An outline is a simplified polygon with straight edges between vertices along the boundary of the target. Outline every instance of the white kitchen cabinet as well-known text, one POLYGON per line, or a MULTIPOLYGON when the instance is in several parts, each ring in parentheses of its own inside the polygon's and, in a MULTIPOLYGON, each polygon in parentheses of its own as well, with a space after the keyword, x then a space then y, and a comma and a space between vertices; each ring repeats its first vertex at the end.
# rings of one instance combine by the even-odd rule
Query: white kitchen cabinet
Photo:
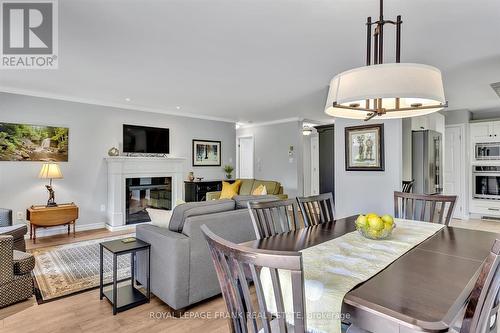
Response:
POLYGON ((498 122, 492 122, 490 126, 491 128, 490 134, 495 138, 499 139, 500 141, 500 121, 496 121, 498 122))
POLYGON ((429 129, 429 117, 425 116, 421 116, 417 117, 413 117, 411 120, 411 125, 413 131, 420 130, 424 130, 429 129))
POLYGON ((471 138, 475 141, 480 141, 480 140, 489 138, 489 136, 490 128, 489 123, 484 122, 482 123, 472 123, 470 126, 470 132, 471 138))
POLYGON ((487 141, 491 141, 495 139, 500 140, 500 121, 490 121, 486 122, 471 123, 470 128, 471 139, 475 142, 487 141))
POLYGON ((416 117, 411 117, 411 127, 412 131, 423 130, 433 130, 442 133, 444 136, 445 128, 445 117, 441 114, 436 112, 428 115, 416 117))

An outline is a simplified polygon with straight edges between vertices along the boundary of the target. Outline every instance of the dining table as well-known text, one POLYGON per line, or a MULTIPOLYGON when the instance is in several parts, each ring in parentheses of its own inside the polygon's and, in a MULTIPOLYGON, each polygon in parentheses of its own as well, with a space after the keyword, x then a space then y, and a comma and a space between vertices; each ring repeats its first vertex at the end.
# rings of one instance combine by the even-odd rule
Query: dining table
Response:
MULTIPOLYGON (((343 299, 342 313, 346 315, 343 322, 374 333, 445 332, 462 320, 468 300, 473 289, 483 263, 490 251, 495 239, 500 239, 500 234, 490 232, 445 226, 433 235, 411 249, 374 276, 350 290, 343 299)), ((300 251, 329 241, 355 231, 356 215, 332 221, 287 232, 273 236, 243 243, 246 247, 278 251, 300 251)))

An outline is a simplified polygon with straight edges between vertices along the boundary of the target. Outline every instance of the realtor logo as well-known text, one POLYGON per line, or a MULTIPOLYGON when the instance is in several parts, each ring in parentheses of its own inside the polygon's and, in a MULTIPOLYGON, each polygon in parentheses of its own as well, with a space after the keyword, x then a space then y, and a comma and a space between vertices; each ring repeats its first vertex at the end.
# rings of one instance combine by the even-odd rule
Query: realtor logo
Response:
POLYGON ((0 16, 2 20, 1 29, 1 61, 0 68, 5 69, 56 69, 58 62, 57 5, 56 0, 33 0, 28 2, 7 0, 0 0, 1 7, 1 12, 0 16))

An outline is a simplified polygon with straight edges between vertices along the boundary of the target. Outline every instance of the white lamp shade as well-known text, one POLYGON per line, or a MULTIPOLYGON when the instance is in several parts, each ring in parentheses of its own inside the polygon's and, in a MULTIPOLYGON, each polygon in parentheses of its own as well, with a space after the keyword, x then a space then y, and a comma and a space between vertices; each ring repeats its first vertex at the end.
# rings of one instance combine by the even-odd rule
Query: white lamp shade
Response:
POLYGON ((61 179, 64 177, 63 176, 58 164, 54 163, 46 163, 44 164, 43 164, 38 177, 44 179, 61 179))
POLYGON ((399 108, 410 108, 416 104, 420 105, 424 108, 400 111, 391 111, 376 118, 382 119, 401 118, 424 115, 441 110, 446 102, 444 92, 441 73, 439 69, 426 65, 410 63, 390 63, 356 68, 337 75, 331 81, 325 112, 329 115, 336 117, 356 119, 366 119, 370 111, 349 109, 334 107, 334 103, 346 107, 357 105, 361 108, 365 107, 367 99, 382 98, 382 108, 389 109, 395 108, 397 98, 399 98, 399 108), (429 106, 437 106, 434 108, 426 108, 429 106))

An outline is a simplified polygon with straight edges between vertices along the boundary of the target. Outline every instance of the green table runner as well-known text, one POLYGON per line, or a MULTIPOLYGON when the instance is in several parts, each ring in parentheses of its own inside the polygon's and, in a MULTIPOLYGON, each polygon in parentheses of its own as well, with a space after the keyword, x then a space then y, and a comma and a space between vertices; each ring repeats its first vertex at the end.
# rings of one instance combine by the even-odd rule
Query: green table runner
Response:
MULTIPOLYGON (((341 333, 341 312, 344 296, 357 285, 371 278, 411 249, 427 239, 443 228, 444 225, 397 219, 395 221, 397 226, 394 230, 392 236, 386 240, 372 240, 365 238, 356 231, 344 235, 340 237, 301 251, 304 265, 307 324, 307 332, 326 332, 341 333)), ((290 273, 283 270, 280 275, 285 306, 288 320, 293 324, 290 273)), ((266 296, 268 308, 272 312, 276 310, 269 271, 264 269, 261 274, 261 279, 266 296)))

